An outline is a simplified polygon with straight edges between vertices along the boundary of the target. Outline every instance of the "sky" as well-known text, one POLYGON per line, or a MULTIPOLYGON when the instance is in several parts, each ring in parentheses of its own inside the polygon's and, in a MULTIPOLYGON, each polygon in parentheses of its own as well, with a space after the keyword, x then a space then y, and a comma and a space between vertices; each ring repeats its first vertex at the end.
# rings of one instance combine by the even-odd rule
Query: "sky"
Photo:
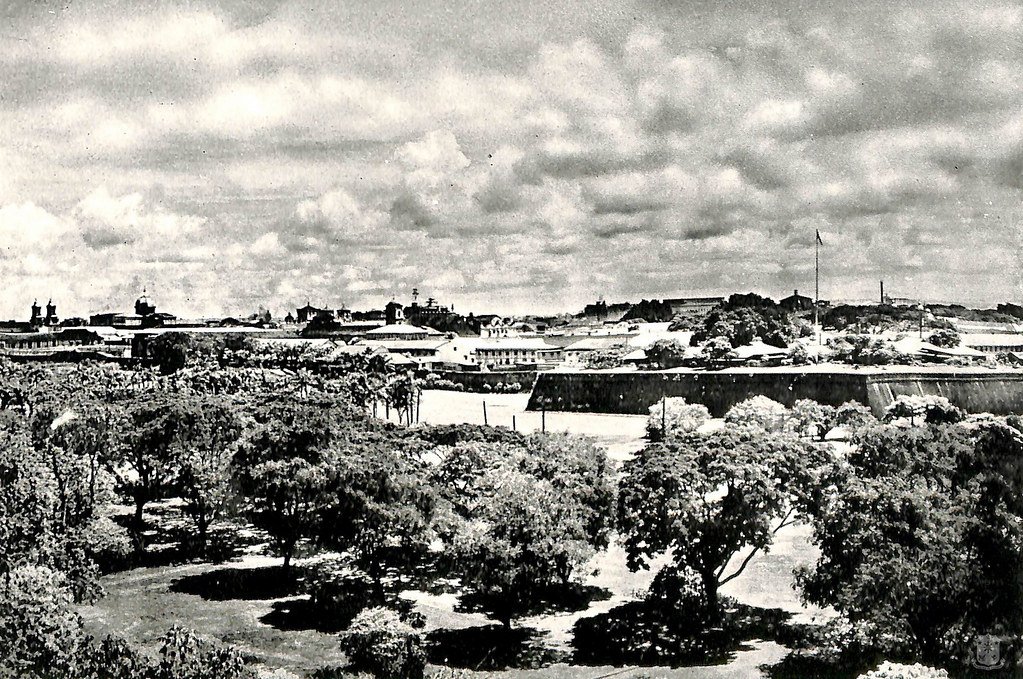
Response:
POLYGON ((814 293, 814 231, 821 232, 821 298, 877 298, 880 278, 891 295, 982 305, 1023 300, 1023 7, 1018 3, 645 0, 417 0, 102 1, 11 0, 0 8, 0 318, 27 318, 30 302, 52 298, 63 316, 129 309, 144 287, 159 309, 183 316, 245 315, 264 305, 277 316, 308 302, 324 307, 379 308, 393 297, 407 303, 413 287, 462 311, 513 313, 575 311, 598 297, 613 301, 757 291, 774 297, 814 293))

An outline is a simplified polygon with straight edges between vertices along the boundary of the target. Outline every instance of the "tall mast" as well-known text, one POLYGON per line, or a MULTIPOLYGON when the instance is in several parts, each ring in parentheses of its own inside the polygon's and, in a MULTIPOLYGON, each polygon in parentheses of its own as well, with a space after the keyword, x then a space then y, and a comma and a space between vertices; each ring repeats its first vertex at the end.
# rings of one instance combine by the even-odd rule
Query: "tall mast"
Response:
POLYGON ((817 230, 815 240, 815 289, 814 312, 814 322, 815 328, 818 324, 819 302, 819 253, 820 237, 819 232, 817 230))

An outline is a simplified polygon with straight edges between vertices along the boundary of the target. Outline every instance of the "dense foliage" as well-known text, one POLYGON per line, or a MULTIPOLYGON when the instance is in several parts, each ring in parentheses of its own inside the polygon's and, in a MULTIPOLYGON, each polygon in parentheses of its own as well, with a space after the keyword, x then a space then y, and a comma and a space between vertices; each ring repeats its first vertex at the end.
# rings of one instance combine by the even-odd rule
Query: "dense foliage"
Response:
POLYGON ((798 573, 798 582, 807 601, 833 606, 854 626, 853 652, 877 652, 902 658, 945 661, 962 657, 971 636, 993 630, 1007 636, 1023 633, 1023 590, 1017 575, 1023 559, 1023 471, 1023 432, 1004 423, 989 422, 976 426, 939 423, 916 426, 878 425, 859 431, 849 456, 830 470, 824 492, 804 508, 813 521, 814 540, 822 552, 816 565, 798 573))

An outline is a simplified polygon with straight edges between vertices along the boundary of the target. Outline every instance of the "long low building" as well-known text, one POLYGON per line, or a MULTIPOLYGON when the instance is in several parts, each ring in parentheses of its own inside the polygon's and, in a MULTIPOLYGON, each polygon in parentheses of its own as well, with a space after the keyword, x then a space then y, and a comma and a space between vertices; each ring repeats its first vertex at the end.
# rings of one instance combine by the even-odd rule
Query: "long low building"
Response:
POLYGON ((99 334, 85 329, 74 328, 50 332, 10 333, 0 333, 0 351, 10 354, 25 354, 44 353, 57 349, 88 347, 101 348, 103 344, 103 339, 99 334))
POLYGON ((523 366, 551 367, 564 361, 564 348, 549 343, 538 337, 512 337, 514 338, 484 339, 477 341, 474 352, 476 361, 479 365, 490 369, 523 366))
POLYGON ((961 335, 961 345, 989 354, 994 354, 1014 352, 1023 352, 1023 334, 1003 333, 966 333, 961 335))

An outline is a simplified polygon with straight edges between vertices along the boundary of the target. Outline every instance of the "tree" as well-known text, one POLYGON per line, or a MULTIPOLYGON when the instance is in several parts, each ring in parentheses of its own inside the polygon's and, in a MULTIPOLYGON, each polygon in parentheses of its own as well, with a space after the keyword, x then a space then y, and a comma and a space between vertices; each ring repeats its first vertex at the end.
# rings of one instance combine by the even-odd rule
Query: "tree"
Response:
POLYGON ((782 348, 786 348, 794 336, 794 327, 789 314, 769 300, 770 304, 733 305, 728 303, 713 310, 705 317, 701 326, 694 331, 691 342, 694 346, 702 344, 712 337, 725 337, 733 348, 749 344, 758 339, 762 339, 765 343, 782 348))
POLYGON ((179 449, 194 417, 193 404, 189 398, 171 394, 155 393, 143 397, 126 411, 125 417, 120 420, 121 438, 120 454, 111 460, 110 467, 116 478, 120 489, 131 497, 135 507, 133 522, 138 548, 142 548, 141 534, 144 528, 144 506, 150 502, 165 497, 177 479, 179 468, 179 449))
POLYGON ((362 421, 363 415, 337 405, 331 398, 318 396, 303 397, 284 396, 269 399, 258 405, 252 413, 253 424, 244 436, 234 460, 238 481, 246 502, 247 512, 254 524, 268 532, 284 561, 285 572, 289 572, 296 545, 300 540, 314 536, 321 504, 325 502, 332 472, 330 454, 331 445, 352 434, 350 423, 362 421))
POLYGON ((583 358, 583 364, 587 369, 596 370, 619 368, 624 364, 622 360, 625 354, 625 350, 621 348, 608 348, 610 349, 599 350, 586 353, 583 358))
POLYGON ((62 575, 76 601, 89 601, 98 593, 96 568, 87 555, 89 528, 93 518, 65 511, 59 495, 59 486, 48 455, 34 446, 25 416, 12 412, 0 413, 0 577, 6 577, 17 568, 30 565, 48 568, 62 575))
POLYGON ((813 489, 816 470, 823 466, 828 454, 826 448, 751 428, 730 425, 708 434, 691 434, 644 448, 635 459, 626 462, 619 497, 619 523, 631 569, 647 568, 650 558, 670 550, 679 569, 693 571, 699 576, 710 621, 720 619, 718 588, 739 576, 757 553, 767 552, 777 531, 795 521, 796 500, 813 489), (729 561, 742 550, 750 550, 738 567, 731 573, 726 572, 729 561))
POLYGON ((835 407, 818 403, 810 399, 800 399, 796 401, 788 412, 784 425, 785 429, 794 433, 798 436, 809 438, 813 440, 824 441, 828 433, 838 425, 838 412, 835 407))
POLYGON ((706 406, 699 404, 690 404, 683 398, 664 397, 648 409, 647 436, 650 441, 659 441, 669 437, 681 435, 693 432, 710 419, 710 414, 706 406))
POLYGON ((778 432, 783 429, 789 413, 784 405, 762 395, 756 395, 734 405, 726 413, 724 418, 726 423, 744 426, 751 426, 771 432, 778 432))
POLYGON ((842 337, 829 339, 827 345, 832 354, 832 360, 858 365, 912 364, 912 357, 899 352, 888 342, 883 339, 866 335, 849 334, 842 337))
POLYGON ((721 335, 712 337, 706 341, 701 350, 701 354, 706 361, 713 363, 724 361, 735 358, 736 356, 731 343, 727 337, 721 335))
POLYGON ((60 572, 43 566, 23 565, 8 571, 0 581, 0 675, 30 679, 42 679, 55 676, 67 676, 76 656, 77 646, 82 635, 80 618, 71 610, 74 600, 67 582, 60 572))
POLYGON ((405 622, 393 611, 379 607, 366 610, 359 614, 342 636, 342 646, 349 660, 349 667, 357 672, 367 672, 380 679, 422 679, 427 659, 421 634, 405 622))
POLYGON ((232 479, 233 461, 242 431, 242 423, 235 411, 225 400, 206 398, 195 401, 193 409, 184 413, 188 420, 182 423, 183 430, 176 446, 179 475, 178 484, 186 504, 186 511, 196 524, 198 543, 201 550, 205 550, 209 526, 222 509, 230 493, 232 479))
POLYGON ((959 654, 959 639, 998 628, 1010 636, 1023 632, 1023 590, 1017 576, 1023 559, 1023 517, 1021 460, 1023 456, 1023 433, 1001 423, 989 423, 977 429, 945 424, 906 428, 881 424, 860 432, 846 461, 829 471, 827 489, 804 508, 813 525, 813 540, 822 553, 814 567, 799 570, 796 581, 806 601, 832 606, 853 625, 866 648, 914 659, 946 661, 959 654))
POLYGON ((439 495, 450 504, 449 525, 439 527, 447 545, 448 562, 469 592, 464 599, 488 611, 508 627, 512 619, 547 603, 556 602, 566 594, 576 569, 609 541, 614 524, 614 473, 604 453, 590 442, 572 437, 535 435, 529 438, 525 448, 506 444, 471 443, 459 445, 447 451, 433 478, 439 495))
POLYGON ((425 466, 405 453, 394 441, 384 441, 382 445, 359 446, 343 445, 330 452, 324 464, 324 489, 316 510, 316 537, 319 544, 351 555, 356 564, 366 571, 372 581, 377 604, 384 603, 383 574, 389 558, 396 555, 409 564, 415 564, 427 550, 432 537, 431 524, 435 496, 425 481, 425 466))
POLYGON ((954 348, 960 346, 961 342, 961 335, 954 329, 947 328, 939 330, 929 336, 928 342, 936 346, 946 348, 954 348))
POLYGON ((915 425, 918 417, 922 422, 933 423, 955 423, 965 419, 966 412, 951 404, 949 400, 945 397, 929 395, 919 396, 900 395, 886 408, 884 420, 889 421, 901 418, 909 419, 911 426, 915 425))
POLYGON ((839 406, 836 411, 835 416, 836 425, 843 427, 854 434, 864 428, 875 425, 879 422, 870 408, 855 401, 849 401, 839 406))
POLYGON ((662 339, 656 341, 646 349, 647 362, 653 367, 657 369, 665 369, 677 367, 682 364, 686 352, 685 348, 678 340, 672 339, 662 339))

